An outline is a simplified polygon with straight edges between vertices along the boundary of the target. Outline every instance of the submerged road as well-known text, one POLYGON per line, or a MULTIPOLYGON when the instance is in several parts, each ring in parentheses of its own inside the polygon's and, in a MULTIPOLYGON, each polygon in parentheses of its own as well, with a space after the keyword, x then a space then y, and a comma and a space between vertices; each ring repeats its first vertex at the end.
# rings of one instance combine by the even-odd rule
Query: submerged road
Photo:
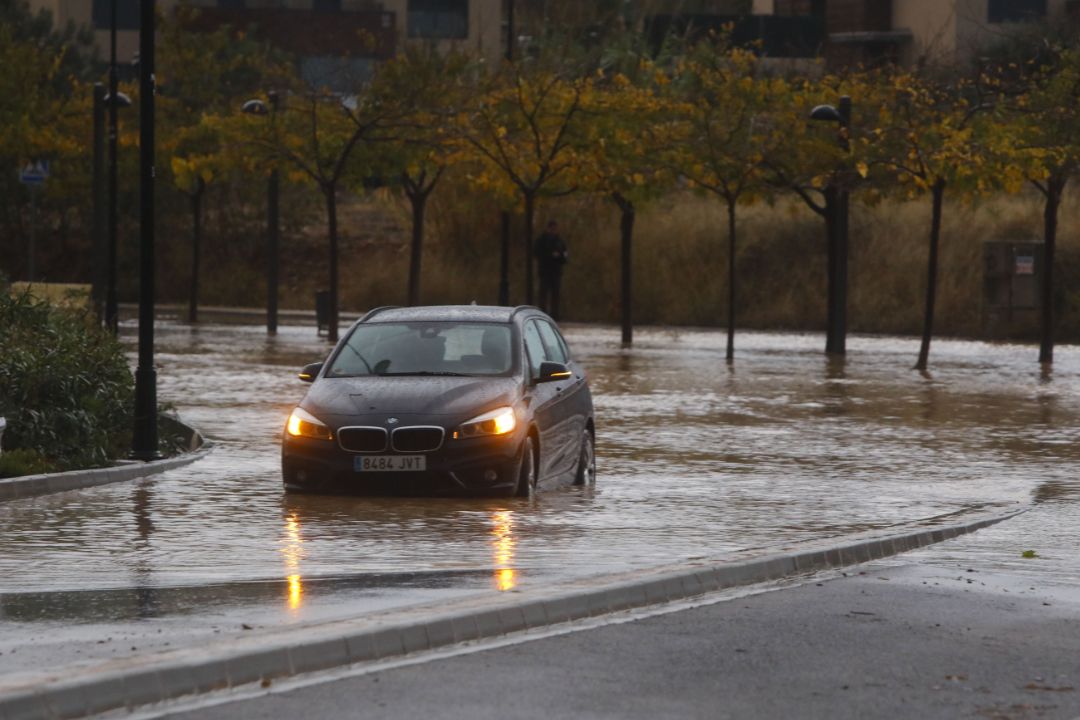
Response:
POLYGON ((935 344, 933 373, 923 376, 909 370, 917 348, 912 340, 853 337, 845 364, 825 361, 818 336, 745 332, 735 366, 723 364, 723 335, 707 331, 643 331, 633 350, 620 349, 616 330, 571 326, 567 338, 588 369, 597 405, 599 473, 596 489, 567 488, 529 500, 414 500, 283 496, 278 468, 278 436, 288 412, 305 391, 294 372, 329 349, 309 328, 286 327, 273 339, 256 327, 162 325, 158 330, 159 395, 217 444, 211 456, 191 466, 142 481, 4 503, 0 514, 0 674, 135 654, 284 626, 477 593, 523 592, 552 582, 848 533, 979 508, 1012 507, 1054 487, 1072 487, 1080 449, 1080 350, 1062 347, 1052 376, 1040 374, 1030 347, 942 341, 935 344))

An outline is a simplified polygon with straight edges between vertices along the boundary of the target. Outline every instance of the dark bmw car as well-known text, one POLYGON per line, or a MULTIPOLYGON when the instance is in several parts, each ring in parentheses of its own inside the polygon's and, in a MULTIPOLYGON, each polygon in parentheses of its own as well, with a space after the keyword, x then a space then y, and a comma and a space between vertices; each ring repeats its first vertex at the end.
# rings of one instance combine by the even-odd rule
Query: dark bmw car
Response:
POLYGON ((568 483, 591 484, 595 477, 593 402, 584 371, 574 360, 555 322, 533 307, 442 306, 374 309, 351 327, 324 362, 306 366, 299 377, 314 384, 289 418, 282 442, 282 469, 286 491, 356 492, 374 494, 467 494, 527 496, 539 487, 568 483))

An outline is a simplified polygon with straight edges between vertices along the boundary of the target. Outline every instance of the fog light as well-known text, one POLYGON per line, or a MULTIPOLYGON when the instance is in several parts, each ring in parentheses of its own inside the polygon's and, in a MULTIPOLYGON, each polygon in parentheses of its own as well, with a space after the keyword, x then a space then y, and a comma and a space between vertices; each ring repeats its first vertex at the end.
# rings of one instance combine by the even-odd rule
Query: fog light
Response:
POLYGON ((492 482, 496 481, 498 477, 497 471, 489 469, 485 471, 484 476, 485 481, 492 482))

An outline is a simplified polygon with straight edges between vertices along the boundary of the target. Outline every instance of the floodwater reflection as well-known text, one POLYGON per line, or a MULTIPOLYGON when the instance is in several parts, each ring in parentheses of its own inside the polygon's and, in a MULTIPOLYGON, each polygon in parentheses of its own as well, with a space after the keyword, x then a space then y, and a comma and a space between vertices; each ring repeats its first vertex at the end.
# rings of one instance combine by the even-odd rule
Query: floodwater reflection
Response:
POLYGON ((300 572, 300 562, 303 556, 303 542, 300 531, 300 523, 297 515, 293 513, 285 517, 285 537, 281 550, 285 566, 288 595, 287 603, 289 610, 298 611, 302 603, 303 587, 302 578, 300 572))
POLYGON ((512 511, 501 510, 492 513, 492 522, 494 574, 495 586, 501 591, 511 590, 519 584, 514 566, 514 559, 516 542, 513 532, 514 515, 512 511))

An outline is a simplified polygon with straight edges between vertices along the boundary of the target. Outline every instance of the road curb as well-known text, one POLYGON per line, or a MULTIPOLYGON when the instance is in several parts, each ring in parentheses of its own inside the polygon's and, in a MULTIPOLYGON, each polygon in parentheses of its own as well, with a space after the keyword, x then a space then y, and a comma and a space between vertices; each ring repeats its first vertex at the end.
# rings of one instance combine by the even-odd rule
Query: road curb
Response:
POLYGON ((603 578, 575 581, 550 590, 468 598, 449 607, 445 603, 384 612, 367 617, 294 628, 264 636, 245 637, 218 646, 171 651, 153 656, 120 659, 90 668, 20 678, 16 683, 0 684, 0 720, 60 720, 160 702, 186 696, 353 664, 392 658, 464 642, 493 638, 513 633, 661 603, 685 600, 720 590, 788 578, 817 571, 855 565, 948 540, 994 524, 1025 511, 1021 509, 948 525, 912 525, 856 535, 838 543, 836 539, 811 542, 777 552, 745 551, 731 559, 632 572, 603 578))
POLYGON ((197 430, 174 418, 167 418, 168 422, 179 427, 187 438, 190 451, 176 457, 146 462, 132 462, 109 467, 0 479, 0 502, 131 480, 149 476, 184 466, 204 457, 213 448, 197 430))

